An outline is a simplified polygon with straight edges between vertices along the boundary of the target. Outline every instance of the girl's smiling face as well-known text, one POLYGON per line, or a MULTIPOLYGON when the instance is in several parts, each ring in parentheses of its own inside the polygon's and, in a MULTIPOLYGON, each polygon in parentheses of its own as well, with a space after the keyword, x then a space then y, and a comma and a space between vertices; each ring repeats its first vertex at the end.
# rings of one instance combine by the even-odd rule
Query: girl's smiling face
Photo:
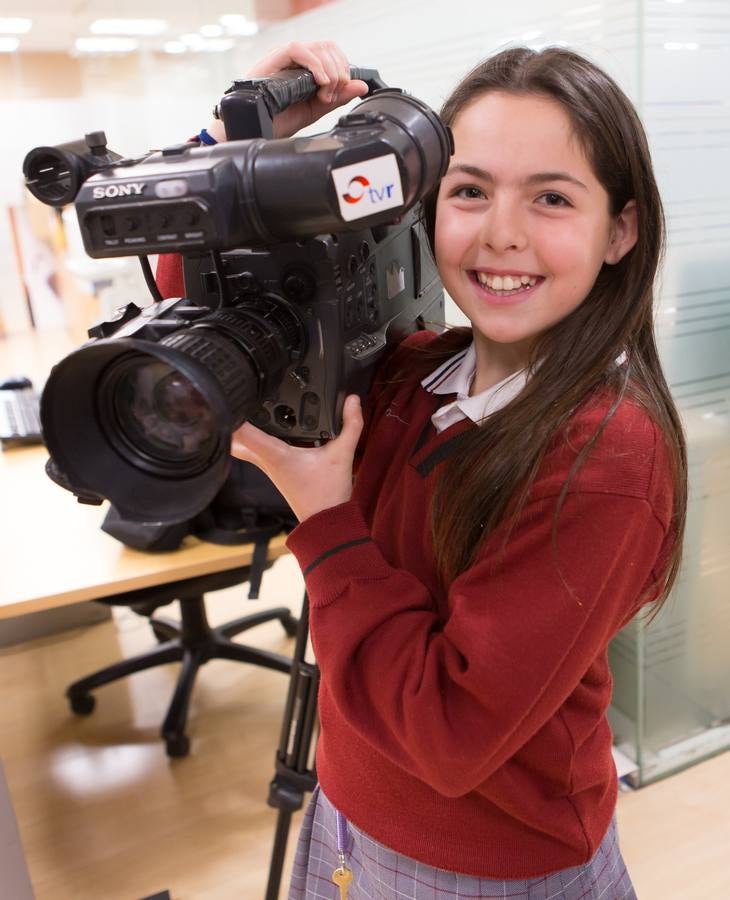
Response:
POLYGON ((473 99, 457 116, 453 126, 456 152, 440 187, 436 209, 435 256, 445 289, 472 324, 477 352, 477 383, 482 366, 507 374, 527 364, 530 348, 538 336, 578 307, 588 294, 604 262, 616 263, 636 242, 636 212, 632 200, 616 218, 610 215, 608 194, 597 179, 561 105, 549 97, 494 91, 473 99))

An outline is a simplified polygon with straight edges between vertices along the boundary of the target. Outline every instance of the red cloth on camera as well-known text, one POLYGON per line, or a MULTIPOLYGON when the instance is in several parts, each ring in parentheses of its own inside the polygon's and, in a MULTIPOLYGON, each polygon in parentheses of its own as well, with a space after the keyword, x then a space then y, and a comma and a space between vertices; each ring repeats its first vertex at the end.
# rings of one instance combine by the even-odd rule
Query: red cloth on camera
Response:
POLYGON ((155 279, 159 290, 163 298, 180 297, 185 296, 185 288, 183 274, 182 257, 178 254, 161 254, 158 258, 155 274, 155 279))

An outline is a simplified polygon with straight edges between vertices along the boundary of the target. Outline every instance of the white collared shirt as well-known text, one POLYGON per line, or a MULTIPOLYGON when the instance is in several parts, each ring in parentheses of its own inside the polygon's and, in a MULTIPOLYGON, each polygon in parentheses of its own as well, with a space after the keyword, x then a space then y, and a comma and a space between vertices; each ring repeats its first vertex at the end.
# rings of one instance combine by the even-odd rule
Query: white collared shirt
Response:
POLYGON ((461 351, 442 364, 421 383, 425 390, 438 395, 456 394, 456 399, 437 410, 431 418, 433 425, 439 433, 456 423, 468 418, 477 424, 487 417, 505 406, 522 391, 527 379, 527 370, 522 369, 474 396, 469 396, 469 392, 476 370, 476 352, 473 341, 466 349, 461 351))

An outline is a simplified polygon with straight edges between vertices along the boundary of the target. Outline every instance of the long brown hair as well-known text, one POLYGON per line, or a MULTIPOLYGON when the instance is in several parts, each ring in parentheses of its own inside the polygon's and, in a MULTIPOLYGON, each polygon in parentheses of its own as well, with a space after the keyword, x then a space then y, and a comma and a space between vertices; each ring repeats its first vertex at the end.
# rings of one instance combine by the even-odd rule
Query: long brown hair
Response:
MULTIPOLYGON (((603 265, 588 296, 573 312, 540 336, 532 349, 527 385, 517 398, 465 435, 459 451, 444 463, 432 505, 432 530, 438 569, 446 584, 471 565, 484 541, 509 517, 513 523, 527 499, 547 447, 578 407, 599 391, 609 389, 615 400, 600 426, 578 455, 558 501, 553 531, 569 485, 624 395, 642 404, 665 435, 674 486, 673 532, 676 537, 664 580, 654 588, 655 611, 668 594, 679 570, 686 509, 686 450, 681 423, 660 364, 653 328, 653 280, 664 253, 664 216, 644 130, 632 103, 608 75, 576 52, 552 46, 539 52, 524 48, 507 49, 477 66, 461 81, 441 109, 441 118, 450 126, 468 103, 490 91, 543 96, 558 101, 570 118, 573 129, 597 177, 609 195, 610 215, 617 216, 631 198, 637 205, 638 241, 616 265, 603 265), (625 365, 615 365, 619 355, 625 354, 625 365)), ((446 358, 471 340, 471 329, 456 329, 439 340, 424 365, 446 358)), ((433 245, 438 187, 424 202, 426 226, 433 245)))

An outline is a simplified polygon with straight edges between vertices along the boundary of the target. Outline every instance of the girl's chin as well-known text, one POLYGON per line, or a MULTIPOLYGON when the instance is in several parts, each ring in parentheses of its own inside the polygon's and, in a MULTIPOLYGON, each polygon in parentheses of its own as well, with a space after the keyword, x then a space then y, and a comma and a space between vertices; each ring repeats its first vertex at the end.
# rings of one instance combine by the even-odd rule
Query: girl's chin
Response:
POLYGON ((515 330, 481 327, 478 322, 472 322, 472 326, 475 342, 497 350, 512 350, 520 353, 525 349, 525 359, 529 353, 529 349, 539 335, 515 330))

